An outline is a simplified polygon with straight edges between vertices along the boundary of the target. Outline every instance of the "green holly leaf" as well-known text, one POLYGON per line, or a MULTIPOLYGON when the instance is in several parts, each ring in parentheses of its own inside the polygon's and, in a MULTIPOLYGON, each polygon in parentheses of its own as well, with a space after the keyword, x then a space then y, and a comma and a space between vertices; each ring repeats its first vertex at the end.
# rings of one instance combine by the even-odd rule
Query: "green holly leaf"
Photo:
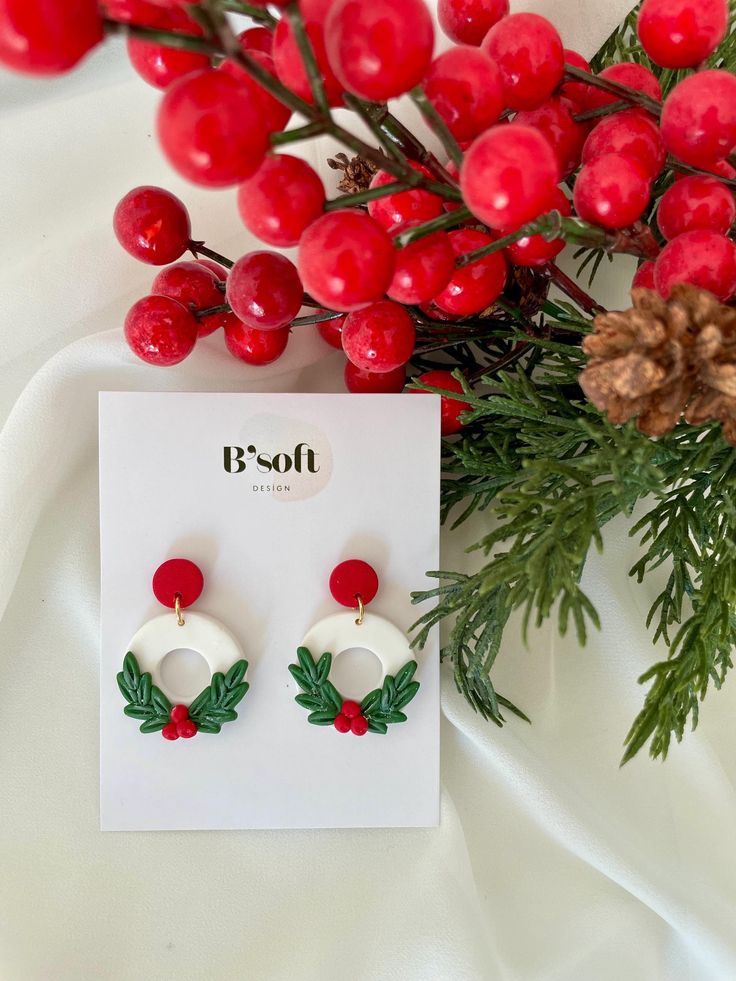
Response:
POLYGON ((163 719, 157 716, 143 723, 139 728, 142 733, 151 733, 161 731, 169 721, 168 718, 163 719))
POLYGON ((222 704, 225 709, 230 709, 239 703, 248 691, 250 686, 247 682, 242 682, 232 688, 225 696, 222 704))
POLYGON ((128 702, 132 703, 136 701, 135 694, 127 684, 123 672, 117 674, 116 678, 118 686, 123 696, 128 702))
POLYGON ((417 669, 417 662, 412 660, 402 667, 395 677, 395 683, 397 691, 401 692, 409 683, 413 677, 417 669))
POLYGON ((204 709, 210 706, 211 702, 212 694, 210 687, 208 685, 193 701, 189 707, 189 713, 190 717, 193 717, 204 709))
POLYGON ((320 658, 316 666, 317 676, 317 683, 320 685, 326 681, 330 672, 332 661, 332 655, 328 652, 324 652, 320 658))
POLYGON ((136 658, 132 652, 128 652, 125 657, 123 663, 123 672, 126 683, 131 689, 137 689, 140 679, 140 670, 136 658))
POLYGON ((314 686, 319 685, 316 667, 310 651, 305 647, 299 647, 297 651, 297 657, 302 669, 311 682, 314 686))
POLYGON ((368 727, 369 731, 374 733, 381 734, 386 734, 388 730, 386 724, 382 722, 377 721, 373 718, 368 721, 368 727))
POLYGON ((220 725, 237 719, 237 714, 234 710, 222 709, 214 709, 204 713, 204 720, 216 723, 220 725))
POLYGON ((303 670, 295 664, 290 664, 288 668, 298 685, 305 691, 313 691, 314 687, 309 681, 303 670))
POLYGON ((153 706, 146 706, 129 704, 125 706, 124 713, 131 718, 142 720, 146 720, 156 715, 157 714, 153 706))
POLYGON ((166 695, 156 686, 152 686, 151 691, 151 702, 160 714, 168 716, 171 712, 172 706, 166 695))
POLYGON ((138 689, 140 704, 145 705, 149 704, 151 700, 152 682, 151 674, 146 671, 141 677, 138 689))
POLYGON ((415 697, 420 687, 420 682, 412 682, 406 686, 403 691, 399 692, 394 704, 394 709, 402 709, 415 697))
POLYGON ((308 720, 311 724, 323 726, 334 725, 335 713, 324 711, 315 711, 308 716, 308 720))
POLYGON ((336 712, 339 712, 342 706, 343 698, 332 683, 328 679, 320 687, 320 691, 325 705, 330 705, 334 706, 336 712))
POLYGON ((232 690, 239 686, 243 680, 248 667, 248 662, 242 659, 234 663, 225 676, 225 685, 228 690, 232 690))
POLYGON ((387 675, 383 684, 380 703, 382 711, 388 711, 392 704, 396 694, 396 688, 393 676, 387 675))
POLYGON ((202 721, 196 720, 198 731, 206 733, 215 734, 219 733, 221 730, 221 726, 216 722, 204 719, 202 721))
POLYGON ((360 704, 362 714, 365 715, 377 706, 381 697, 381 688, 372 691, 366 695, 360 704))
POLYGON ((303 693, 295 696, 295 701, 301 706, 312 711, 316 711, 321 710, 323 704, 322 699, 313 695, 303 693))
POLYGON ((211 683, 212 699, 214 704, 219 704, 226 692, 224 680, 224 675, 220 672, 215 672, 212 678, 211 683))

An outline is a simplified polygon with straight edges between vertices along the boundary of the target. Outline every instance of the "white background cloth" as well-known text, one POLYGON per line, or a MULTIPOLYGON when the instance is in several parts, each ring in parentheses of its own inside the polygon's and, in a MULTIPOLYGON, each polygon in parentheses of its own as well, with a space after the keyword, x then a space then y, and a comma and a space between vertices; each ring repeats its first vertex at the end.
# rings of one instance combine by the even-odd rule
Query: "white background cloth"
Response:
MULTIPOLYGON (((619 772, 622 738, 644 695, 635 678, 656 657, 642 623, 656 586, 637 587, 624 574, 637 552, 622 521, 607 529, 605 557, 590 560, 585 582, 602 615, 603 629, 583 651, 549 627, 534 636, 527 650, 510 629, 495 673, 499 688, 532 715, 533 726, 514 720, 501 731, 477 718, 456 692, 448 669, 444 678, 442 827, 437 831, 102 834, 98 829, 98 571, 96 402, 99 389, 264 390, 341 390, 341 363, 312 332, 302 331, 284 360, 259 372, 228 358, 218 337, 209 338, 184 365, 166 371, 143 366, 126 350, 120 329, 127 306, 148 290, 154 271, 131 260, 114 242, 109 223, 116 200, 137 183, 160 183, 186 198, 197 235, 235 257, 252 246, 237 217, 233 192, 210 193, 184 186, 164 164, 152 136, 156 94, 128 71, 118 45, 109 45, 72 77, 52 83, 2 76, 0 400, 0 613, 6 608, 0 629, 0 977, 5 981, 237 981, 335 981, 339 979, 567 981, 730 981, 736 976, 734 842, 734 687, 709 696, 699 729, 661 765, 642 756, 619 772)), ((589 55, 631 6, 626 0, 539 0, 532 8, 551 15, 569 45, 589 55)), ((445 534, 445 567, 461 567, 463 537, 445 534)), ((603 301, 622 304, 626 274, 603 301)))

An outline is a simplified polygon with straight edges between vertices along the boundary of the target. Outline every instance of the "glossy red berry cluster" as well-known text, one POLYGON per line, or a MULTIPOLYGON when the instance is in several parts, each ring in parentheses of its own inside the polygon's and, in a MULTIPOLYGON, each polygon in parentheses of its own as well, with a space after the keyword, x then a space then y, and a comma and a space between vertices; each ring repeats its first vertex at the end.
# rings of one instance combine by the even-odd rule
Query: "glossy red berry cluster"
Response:
POLYGON ((365 717, 362 715, 359 703, 351 700, 344 700, 341 707, 340 711, 335 718, 333 725, 337 731, 344 734, 350 732, 358 736, 362 736, 366 734, 368 730, 368 723, 365 717))
POLYGON ((345 386, 353 393, 399 393, 410 377, 414 387, 442 390, 442 431, 449 436, 472 418, 470 388, 440 366, 428 372, 422 348, 498 309, 523 271, 552 278, 567 235, 581 228, 612 247, 624 240, 646 243, 634 282, 668 295, 675 283, 691 282, 728 301, 736 294, 734 168, 728 159, 736 147, 736 75, 706 64, 728 33, 729 0, 644 0, 636 22, 644 61, 614 63, 595 76, 583 56, 568 47, 551 21, 535 12, 510 12, 509 0, 438 0, 439 24, 454 44, 437 54, 432 16, 425 0, 303 0, 297 5, 257 0, 265 22, 223 42, 189 6, 176 0, 0 0, 0 63, 31 74, 67 72, 101 41, 107 21, 125 25, 130 61, 144 80, 162 91, 156 126, 161 149, 179 175, 205 188, 237 188, 237 209, 247 231, 268 248, 252 247, 232 263, 193 239, 187 209, 176 196, 158 187, 135 187, 115 210, 114 231, 123 248, 144 263, 163 267, 125 319, 125 336, 133 352, 151 365, 175 365, 188 356, 200 339, 222 330, 227 351, 248 365, 266 365, 282 355, 293 332, 306 329, 345 354, 345 386), (287 127, 309 125, 299 138, 328 133, 356 151, 366 146, 332 117, 328 107, 345 107, 357 112, 386 153, 366 147, 375 171, 367 191, 331 202, 315 156, 281 147, 297 145, 287 127), (422 149, 426 139, 399 132, 390 100, 409 94, 442 141, 450 160, 440 161, 422 149), (656 71, 656 67, 686 71, 675 80, 656 71), (271 250, 294 248, 288 257, 271 250))
POLYGON ((168 740, 173 741, 179 738, 191 738, 197 734, 198 730, 196 723, 189 718, 189 711, 187 706, 183 704, 178 704, 172 707, 170 714, 170 722, 166 724, 162 730, 162 737, 168 740))

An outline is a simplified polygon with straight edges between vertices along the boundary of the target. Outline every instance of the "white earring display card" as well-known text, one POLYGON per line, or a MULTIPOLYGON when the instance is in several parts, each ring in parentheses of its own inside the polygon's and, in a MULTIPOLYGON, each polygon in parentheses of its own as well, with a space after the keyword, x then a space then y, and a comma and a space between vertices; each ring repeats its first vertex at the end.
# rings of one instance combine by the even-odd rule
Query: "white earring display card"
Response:
POLYGON ((411 605, 410 592, 432 587, 425 572, 439 568, 439 398, 429 395, 357 395, 101 393, 100 398, 101 623, 100 719, 101 761, 100 809, 102 830, 187 830, 433 826, 439 821, 439 639, 433 635, 424 650, 409 650, 409 629, 425 608, 411 605), (173 558, 190 560, 203 572, 204 586, 195 602, 178 612, 156 600, 151 579, 160 565, 173 558), (379 576, 378 592, 361 614, 335 602, 328 584, 334 568, 349 558, 367 561, 379 576), (220 715, 200 712, 184 738, 161 738, 169 702, 197 707, 196 697, 211 683, 213 669, 224 676, 220 715), (373 726, 353 717, 366 697, 387 676, 397 678, 401 690, 373 726), (128 659, 122 691, 116 680, 136 636, 141 650, 140 673, 150 672, 158 697, 154 717, 135 707, 143 689, 128 659), (346 716, 330 725, 319 699, 334 689, 344 698, 346 716), (241 690, 248 688, 231 713, 224 683, 241 690), (227 683, 227 668, 240 657, 248 662, 247 674, 235 668, 227 683), (316 677, 320 670, 330 684, 315 690, 305 668, 316 677), (400 674, 405 658, 417 660, 416 672, 400 674), (324 643, 333 643, 332 661, 321 660, 324 643), (309 639, 313 661, 296 650, 309 639))

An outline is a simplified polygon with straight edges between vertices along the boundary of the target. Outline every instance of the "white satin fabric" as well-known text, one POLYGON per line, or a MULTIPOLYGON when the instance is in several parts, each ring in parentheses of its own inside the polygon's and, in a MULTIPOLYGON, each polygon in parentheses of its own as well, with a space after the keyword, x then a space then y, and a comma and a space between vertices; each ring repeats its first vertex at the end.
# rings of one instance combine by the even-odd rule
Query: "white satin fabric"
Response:
MULTIPOLYGON (((591 558, 585 582, 602 615, 603 631, 583 650, 548 627, 533 636, 528 650, 510 629, 496 671, 498 687, 531 714, 533 726, 514 720, 501 731, 477 718, 455 690, 449 669, 444 678, 442 826, 439 830, 109 834, 98 831, 98 536, 96 404, 98 390, 341 390, 341 360, 311 330, 300 332, 283 360, 264 370, 249 369, 224 353, 220 337, 210 337, 185 364, 167 371, 144 366, 127 351, 120 330, 127 306, 147 291, 154 273, 123 254, 112 237, 110 219, 118 197, 137 183, 162 183, 188 201, 196 234, 233 257, 253 247, 236 214, 233 192, 210 193, 183 185, 162 161, 152 133, 157 94, 131 75, 119 50, 99 51, 77 74, 53 83, 1 76, 0 270, 2 305, 0 370, 0 616, 0 977, 5 981, 251 981, 481 981, 729 981, 736 977, 735 928, 734 685, 708 697, 699 729, 661 765, 642 756, 620 772, 621 740, 643 697, 635 678, 656 657, 642 622, 656 585, 637 588, 625 574, 637 551, 621 521, 607 530, 605 556, 591 558)), ((570 46, 590 54, 630 7, 628 0, 540 0, 531 7, 554 18, 570 46)), ((470 567, 462 551, 468 532, 445 536, 445 568, 470 567)), ((608 286, 610 303, 620 302, 625 276, 608 286)), ((301 147, 318 164, 333 147, 301 147)))

